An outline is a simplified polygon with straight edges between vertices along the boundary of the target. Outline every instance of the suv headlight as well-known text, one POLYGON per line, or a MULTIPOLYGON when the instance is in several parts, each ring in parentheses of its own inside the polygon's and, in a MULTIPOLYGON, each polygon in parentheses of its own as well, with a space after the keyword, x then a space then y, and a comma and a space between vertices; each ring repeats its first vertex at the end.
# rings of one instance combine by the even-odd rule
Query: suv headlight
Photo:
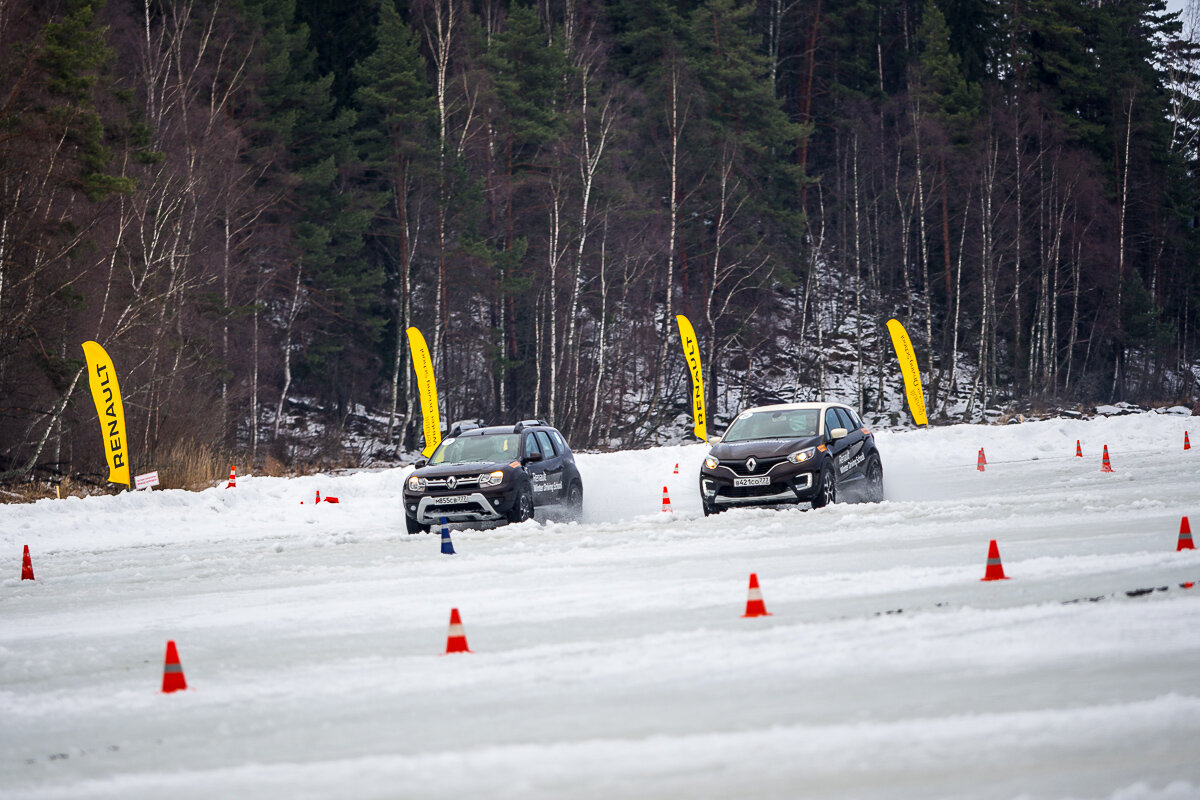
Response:
POLYGON ((425 490, 427 483, 425 478, 414 475, 408 479, 408 487, 410 491, 416 492, 420 492, 425 490))
POLYGON ((787 457, 790 462, 795 463, 802 463, 811 459, 815 454, 815 447, 812 447, 791 453, 787 457))
POLYGON ((704 464, 707 469, 716 469, 719 463, 717 459, 710 456, 705 458, 704 464))
POLYGON ((504 472, 501 470, 497 470, 487 474, 479 475, 479 485, 482 487, 497 485, 501 483, 504 477, 504 472))

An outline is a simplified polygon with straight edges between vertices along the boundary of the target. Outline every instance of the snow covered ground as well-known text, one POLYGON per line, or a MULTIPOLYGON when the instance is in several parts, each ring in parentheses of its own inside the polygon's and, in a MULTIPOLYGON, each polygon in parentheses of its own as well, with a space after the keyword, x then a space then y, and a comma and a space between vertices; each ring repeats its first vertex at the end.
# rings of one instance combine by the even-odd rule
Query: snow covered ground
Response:
POLYGON ((1182 515, 1200 522, 1200 449, 1182 450, 1185 429, 1200 436, 1194 417, 1152 414, 880 434, 888 501, 808 511, 744 510, 703 518, 695 482, 703 445, 579 457, 587 494, 582 523, 544 520, 489 530, 453 529, 455 556, 442 556, 437 535, 407 536, 398 506, 405 469, 291 479, 239 477, 236 490, 162 491, 0 508, 0 734, 0 797, 11 798, 810 798, 1200 798, 1200 585, 1200 551, 1175 552, 1182 515), (171 695, 159 692, 166 640, 176 641, 189 689, 171 695), (472 654, 444 655, 450 608, 459 608, 472 654), (750 572, 758 573, 770 617, 742 619, 750 572), (982 582, 990 539, 997 540, 1008 581, 982 582), (37 581, 19 581, 22 546, 29 544, 37 581), (663 485, 669 486, 674 513, 660 512, 663 485), (1098 469, 1107 443, 1115 473, 1098 469), (975 470, 980 446, 988 458, 986 473, 975 470), (316 490, 340 503, 312 505, 316 490))

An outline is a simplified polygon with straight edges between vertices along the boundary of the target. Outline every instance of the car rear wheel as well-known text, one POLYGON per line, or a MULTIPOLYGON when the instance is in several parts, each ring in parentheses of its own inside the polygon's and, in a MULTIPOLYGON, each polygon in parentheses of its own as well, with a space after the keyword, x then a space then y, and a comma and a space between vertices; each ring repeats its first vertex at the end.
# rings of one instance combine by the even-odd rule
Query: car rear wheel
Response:
POLYGON ((534 517, 534 506, 533 493, 530 484, 526 483, 519 488, 517 497, 511 509, 507 515, 508 521, 514 523, 522 522, 534 517))
POLYGON ((567 492, 565 503, 568 512, 573 519, 577 519, 581 516, 583 501, 583 492, 581 484, 577 481, 572 481, 567 492))
POLYGON ((884 497, 882 467, 878 456, 873 456, 869 462, 865 471, 867 486, 867 501, 873 503, 882 501, 884 497))
POLYGON ((832 467, 826 466, 822 471, 820 481, 820 486, 817 494, 811 502, 813 508, 821 508, 837 502, 837 491, 836 480, 832 467))
POLYGON ((410 534, 423 533, 429 532, 430 526, 426 524, 419 523, 415 518, 411 517, 406 514, 405 516, 407 532, 410 534))

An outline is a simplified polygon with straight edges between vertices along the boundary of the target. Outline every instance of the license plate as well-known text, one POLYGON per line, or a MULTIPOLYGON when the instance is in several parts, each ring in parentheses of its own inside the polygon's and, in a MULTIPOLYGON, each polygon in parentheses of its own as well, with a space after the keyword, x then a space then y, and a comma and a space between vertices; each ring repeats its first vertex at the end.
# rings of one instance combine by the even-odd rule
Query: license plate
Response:
POLYGON ((470 499, 468 495, 453 495, 451 496, 446 496, 434 497, 432 501, 434 505, 452 505, 466 502, 470 499))
POLYGON ((759 477, 753 477, 735 478, 733 486, 737 487, 757 486, 770 485, 770 478, 766 476, 759 477))

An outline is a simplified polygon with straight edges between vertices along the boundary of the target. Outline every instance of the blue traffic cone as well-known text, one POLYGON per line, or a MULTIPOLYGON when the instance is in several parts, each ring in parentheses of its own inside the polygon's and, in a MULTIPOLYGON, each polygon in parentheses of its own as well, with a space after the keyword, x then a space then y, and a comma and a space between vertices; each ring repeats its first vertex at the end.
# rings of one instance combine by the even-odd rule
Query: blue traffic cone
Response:
POLYGON ((448 527, 447 520, 444 516, 440 518, 441 528, 441 554, 455 554, 448 527))

